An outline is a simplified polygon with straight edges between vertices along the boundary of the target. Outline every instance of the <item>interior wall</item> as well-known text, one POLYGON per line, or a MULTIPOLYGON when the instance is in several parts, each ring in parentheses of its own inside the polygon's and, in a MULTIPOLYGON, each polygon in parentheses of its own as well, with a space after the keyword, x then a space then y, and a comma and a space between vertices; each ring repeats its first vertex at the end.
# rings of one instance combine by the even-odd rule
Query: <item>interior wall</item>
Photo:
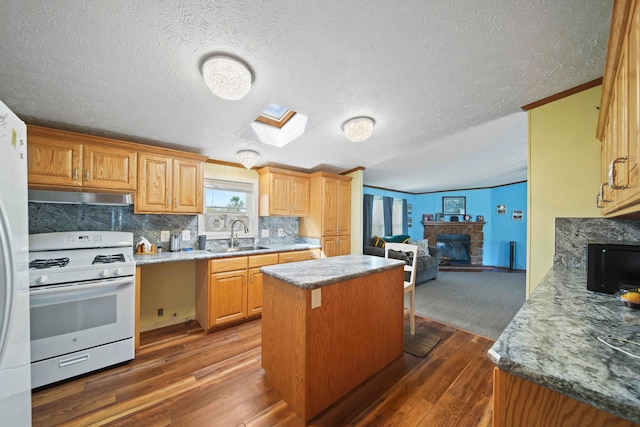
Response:
POLYGON ((527 296, 531 293, 553 265, 555 222, 555 217, 601 217, 601 211, 595 207, 595 198, 600 182, 600 153, 601 145, 595 136, 602 86, 598 86, 528 111, 529 127, 528 208, 529 219, 528 223, 527 296))
POLYGON ((363 214, 363 170, 358 170, 346 175, 352 178, 351 185, 351 237, 350 254, 362 254, 363 214))

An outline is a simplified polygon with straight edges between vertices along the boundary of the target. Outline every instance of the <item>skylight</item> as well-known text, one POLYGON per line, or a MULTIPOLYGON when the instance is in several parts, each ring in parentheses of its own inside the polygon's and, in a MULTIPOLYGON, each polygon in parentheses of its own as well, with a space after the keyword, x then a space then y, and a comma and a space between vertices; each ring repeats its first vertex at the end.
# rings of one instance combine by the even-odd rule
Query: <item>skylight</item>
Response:
POLYGON ((296 114, 295 111, 289 109, 279 105, 273 103, 268 105, 256 119, 256 121, 270 125, 276 127, 280 129, 296 114))

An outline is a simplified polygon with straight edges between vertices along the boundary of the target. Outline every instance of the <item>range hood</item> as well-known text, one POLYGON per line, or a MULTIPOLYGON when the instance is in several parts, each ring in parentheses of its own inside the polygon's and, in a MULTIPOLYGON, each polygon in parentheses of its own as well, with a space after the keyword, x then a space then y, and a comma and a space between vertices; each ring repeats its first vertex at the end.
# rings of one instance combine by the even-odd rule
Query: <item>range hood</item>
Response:
POLYGON ((133 194, 116 194, 110 193, 88 192, 60 191, 42 190, 34 190, 28 189, 28 201, 36 203, 76 204, 97 205, 102 205, 125 206, 133 204, 133 194))

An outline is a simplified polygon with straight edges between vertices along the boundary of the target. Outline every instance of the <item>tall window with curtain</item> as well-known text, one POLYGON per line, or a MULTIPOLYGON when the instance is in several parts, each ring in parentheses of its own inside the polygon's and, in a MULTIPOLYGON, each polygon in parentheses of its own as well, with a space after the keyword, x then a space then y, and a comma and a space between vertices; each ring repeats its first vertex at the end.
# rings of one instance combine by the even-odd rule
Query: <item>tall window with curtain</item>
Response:
POLYGON ((407 227, 406 203, 405 199, 386 198, 388 213, 386 218, 385 213, 385 198, 378 196, 373 197, 371 215, 371 236, 365 236, 366 241, 373 236, 385 236, 401 234, 407 234, 407 227))

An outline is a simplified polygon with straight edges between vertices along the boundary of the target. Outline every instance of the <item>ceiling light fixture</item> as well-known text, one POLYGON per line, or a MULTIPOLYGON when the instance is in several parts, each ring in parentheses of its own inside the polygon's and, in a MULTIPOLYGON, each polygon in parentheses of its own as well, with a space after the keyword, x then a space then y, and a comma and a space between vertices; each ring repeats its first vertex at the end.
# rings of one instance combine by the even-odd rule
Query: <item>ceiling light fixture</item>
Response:
POLYGON ((207 85, 213 93, 221 98, 228 100, 237 100, 242 98, 249 92, 253 79, 253 74, 249 66, 239 59, 226 54, 215 54, 203 60, 202 67, 202 74, 207 85))
POLYGON ((343 130, 348 139, 352 141, 357 142, 363 141, 367 139, 371 136, 375 122, 371 117, 357 117, 347 120, 343 125, 343 130))
POLYGON ((236 153, 236 158, 245 168, 250 169, 257 163, 260 158, 260 156, 258 152, 251 150, 241 150, 236 153))

